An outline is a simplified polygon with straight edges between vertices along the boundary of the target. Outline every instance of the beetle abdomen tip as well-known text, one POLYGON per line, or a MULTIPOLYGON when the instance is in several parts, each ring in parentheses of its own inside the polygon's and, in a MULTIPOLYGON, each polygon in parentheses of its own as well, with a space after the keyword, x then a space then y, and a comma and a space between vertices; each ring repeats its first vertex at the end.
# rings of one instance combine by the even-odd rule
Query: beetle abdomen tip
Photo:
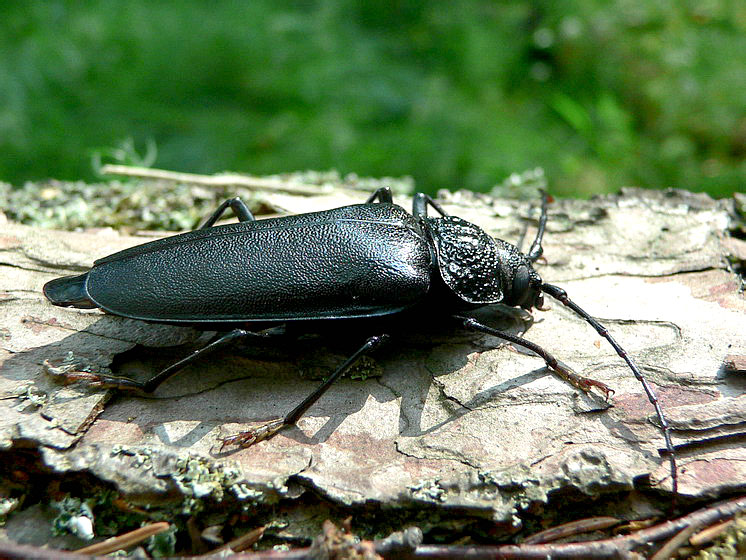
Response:
POLYGON ((43 288, 44 294, 51 303, 58 306, 82 308, 94 308, 98 307, 88 296, 85 285, 86 283, 87 273, 80 275, 63 277, 55 279, 45 284, 43 288))

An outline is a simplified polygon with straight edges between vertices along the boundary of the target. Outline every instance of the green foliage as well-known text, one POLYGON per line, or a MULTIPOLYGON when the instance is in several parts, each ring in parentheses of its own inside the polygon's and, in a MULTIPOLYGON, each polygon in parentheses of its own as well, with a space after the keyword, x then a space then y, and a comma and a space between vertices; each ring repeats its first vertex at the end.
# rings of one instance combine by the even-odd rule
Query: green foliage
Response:
POLYGON ((581 195, 614 190, 628 184, 656 187, 674 186, 725 195, 742 189, 746 170, 746 4, 738 0, 635 2, 631 0, 542 0, 502 3, 489 1, 449 2, 331 0, 226 2, 114 0, 25 2, 11 0, 0 4, 0 179, 18 184, 33 178, 93 179, 88 155, 99 146, 118 146, 124 137, 141 147, 152 139, 158 147, 158 167, 207 173, 228 170, 267 174, 310 168, 373 175, 413 175, 422 190, 465 187, 485 191, 515 172, 544 167, 553 193, 581 195))
POLYGON ((115 164, 142 167, 151 167, 155 162, 157 155, 157 147, 152 139, 148 140, 145 154, 141 155, 135 147, 133 138, 127 138, 114 148, 108 147, 96 149, 92 151, 91 158, 92 166, 97 175, 101 175, 101 170, 104 164, 110 163, 115 164))

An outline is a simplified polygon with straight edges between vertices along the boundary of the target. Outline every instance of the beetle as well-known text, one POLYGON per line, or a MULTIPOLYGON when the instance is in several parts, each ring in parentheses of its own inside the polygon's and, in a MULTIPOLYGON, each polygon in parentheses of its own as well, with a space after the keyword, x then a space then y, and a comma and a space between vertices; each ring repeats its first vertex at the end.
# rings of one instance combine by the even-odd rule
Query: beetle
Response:
MULTIPOLYGON (((584 319, 613 347, 642 385, 660 423, 671 471, 673 496, 678 492, 677 466, 670 429, 656 395, 633 360, 600 323, 568 297, 563 288, 543 282, 533 265, 543 254, 542 241, 546 226, 548 195, 543 193, 538 230, 529 251, 524 254, 513 244, 493 238, 476 225, 446 212, 429 194, 415 194, 411 213, 394 203, 390 188, 383 186, 362 203, 319 212, 257 220, 239 197, 224 201, 199 229, 136 246, 97 260, 87 273, 54 279, 43 287, 44 294, 53 305, 81 308, 99 308, 108 313, 149 322, 186 325, 219 332, 210 343, 143 382, 100 374, 78 374, 92 383, 102 386, 149 392, 189 364, 235 340, 248 337, 263 339, 272 331, 260 327, 308 321, 338 321, 389 316, 406 313, 434 312, 455 318, 464 328, 496 336, 539 355, 551 370, 583 392, 600 391, 607 400, 614 392, 603 383, 578 375, 544 349, 522 337, 490 327, 463 313, 471 309, 497 303, 529 310, 544 309, 544 293, 552 297, 584 319), (238 223, 214 225, 229 207, 238 218, 238 223)), ((342 376, 363 356, 371 353, 389 337, 381 332, 370 337, 309 396, 282 418, 223 439, 223 444, 247 447, 293 424, 342 376)))

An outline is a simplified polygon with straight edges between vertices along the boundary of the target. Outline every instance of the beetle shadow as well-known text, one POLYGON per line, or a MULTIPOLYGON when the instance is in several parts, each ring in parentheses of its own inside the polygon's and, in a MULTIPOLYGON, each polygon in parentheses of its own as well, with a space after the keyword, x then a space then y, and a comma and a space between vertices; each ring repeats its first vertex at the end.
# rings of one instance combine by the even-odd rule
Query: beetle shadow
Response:
MULTIPOLYGON (((467 330, 460 322, 447 317, 437 316, 432 318, 416 314, 391 320, 367 321, 365 328, 338 331, 336 327, 322 336, 330 335, 336 347, 324 346, 312 352, 311 356, 326 356, 328 374, 349 355, 349 349, 360 343, 362 333, 369 335, 385 333, 391 337, 386 345, 375 352, 373 359, 383 371, 383 375, 377 376, 367 382, 364 389, 359 390, 355 402, 347 398, 345 411, 328 415, 327 421, 311 437, 294 427, 284 432, 286 436, 300 443, 315 444, 325 442, 349 415, 359 411, 368 396, 373 396, 379 403, 401 398, 398 435, 409 436, 424 435, 464 415, 474 408, 487 403, 501 392, 533 381, 537 378, 547 374, 545 368, 540 368, 492 387, 481 392, 436 427, 422 428, 423 413, 427 399, 437 378, 456 372, 468 364, 470 355, 475 352, 495 349, 507 343, 495 337, 467 330), (426 365, 431 355, 437 347, 444 347, 447 355, 446 364, 435 371, 426 365), (348 353, 343 354, 343 347, 348 353)), ((475 310, 468 314, 487 324, 514 335, 523 335, 534 322, 533 316, 523 310, 500 305, 475 310)), ((314 416, 313 406, 308 414, 314 416)), ((355 383, 348 380, 342 383, 355 383)))
MULTIPOLYGON (((551 374, 545 366, 540 367, 498 383, 470 396, 468 400, 460 402, 450 396, 446 385, 438 380, 439 377, 446 377, 460 370, 469 364, 471 355, 496 349, 505 346, 520 354, 534 354, 497 337, 468 330, 457 322, 450 325, 442 324, 433 328, 431 333, 416 333, 414 340, 424 354, 422 384, 407 386, 407 391, 397 391, 402 400, 399 424, 400 436, 413 437, 422 436, 436 431, 481 407, 487 405, 501 394, 551 374), (424 403, 434 384, 442 396, 442 400, 452 403, 447 417, 433 425, 423 428, 424 403), (438 350, 437 346, 444 346, 445 352, 438 350)), ((476 319, 481 323, 515 336, 523 336, 535 322, 534 316, 524 310, 498 304, 477 309, 465 314, 476 319)), ((406 345, 411 338, 405 335, 401 342, 406 345)))
MULTIPOLYGON (((426 433, 421 427, 423 408, 435 377, 454 372, 466 365, 472 352, 498 347, 500 339, 466 330, 458 321, 441 317, 431 319, 419 314, 415 316, 353 322, 330 322, 317 330, 295 325, 282 336, 258 343, 252 342, 234 345, 208 359, 211 373, 235 361, 240 363, 217 380, 201 373, 200 361, 181 373, 150 395, 119 393, 104 413, 109 419, 138 424, 140 433, 151 432, 166 445, 190 447, 221 423, 263 422, 285 414, 288 410, 263 413, 267 408, 247 402, 245 413, 216 420, 214 409, 200 410, 196 407, 180 408, 177 403, 181 399, 253 378, 245 372, 264 371, 264 386, 271 385, 272 391, 283 392, 279 371, 290 383, 298 371, 304 379, 324 378, 355 351, 368 336, 384 333, 391 335, 390 343, 377 350, 363 365, 372 378, 364 381, 344 379, 330 389, 343 397, 344 409, 328 414, 329 407, 311 407, 306 416, 326 415, 327 421, 309 437, 296 427, 286 430, 283 435, 301 443, 314 444, 326 441, 349 415, 361 411, 369 395, 381 403, 401 398, 399 422, 399 434, 410 436, 426 433), (173 419, 198 421, 191 429, 172 435, 152 424, 157 412, 132 418, 129 406, 120 406, 125 399, 139 399, 140 405, 131 405, 134 409, 165 407, 173 419), (444 345, 449 356, 447 366, 434 374, 422 365, 435 347, 444 345), (418 363, 413 369, 408 364, 418 363)), ((5 361, 0 376, 20 375, 44 391, 53 393, 61 387, 59 381, 41 372, 40 364, 49 359, 51 366, 63 366, 66 358, 73 357, 72 370, 106 371, 109 367, 114 374, 142 380, 179 360, 206 343, 212 335, 187 328, 148 324, 118 317, 102 316, 99 321, 56 342, 33 349, 5 361), (129 347, 136 344, 129 350, 117 351, 116 346, 129 347), (163 347, 171 339, 181 344, 163 347)), ((503 306, 493 306, 472 312, 479 320, 514 334, 524 334, 533 320, 528 313, 503 306)), ((505 388, 534 380, 537 372, 530 372, 511 381, 505 388)), ((78 394, 84 397, 97 392, 105 394, 107 390, 83 385, 78 394)), ((477 402, 486 402, 502 388, 498 385, 484 393, 477 402)), ((298 390, 292 386, 285 394, 297 395, 298 390)))

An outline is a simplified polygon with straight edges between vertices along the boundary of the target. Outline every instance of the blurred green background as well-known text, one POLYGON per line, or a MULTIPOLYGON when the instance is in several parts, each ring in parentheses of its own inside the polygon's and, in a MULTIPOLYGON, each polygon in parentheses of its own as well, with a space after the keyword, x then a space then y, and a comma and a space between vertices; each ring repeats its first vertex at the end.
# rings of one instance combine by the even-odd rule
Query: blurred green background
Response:
POLYGON ((206 173, 228 170, 258 174, 329 168, 371 176, 413 175, 420 190, 467 188, 486 191, 512 173, 543 166, 554 194, 581 196, 618 190, 621 186, 678 187, 724 196, 744 189, 746 174, 746 3, 742 0, 663 0, 658 2, 582 0, 425 2, 410 0, 375 2, 360 0, 205 2, 195 0, 0 2, 0 179, 16 184, 49 177, 93 180, 91 155, 119 145, 127 137, 143 153, 149 141, 157 146, 156 167, 206 173))

